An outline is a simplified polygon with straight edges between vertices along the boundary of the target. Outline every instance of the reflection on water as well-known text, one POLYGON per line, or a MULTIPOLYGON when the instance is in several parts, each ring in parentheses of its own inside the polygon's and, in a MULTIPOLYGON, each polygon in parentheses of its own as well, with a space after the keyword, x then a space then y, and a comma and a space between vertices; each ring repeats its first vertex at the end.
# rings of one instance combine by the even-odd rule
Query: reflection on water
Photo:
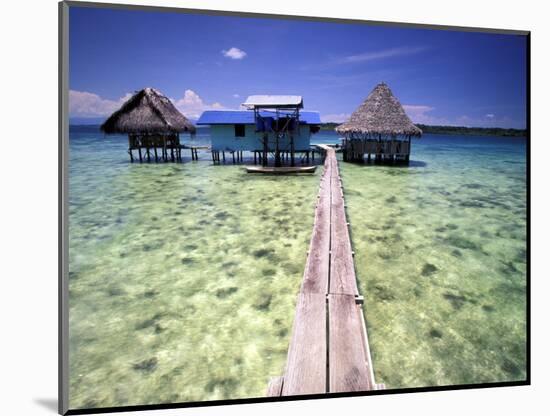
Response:
MULTIPOLYGON (((311 176, 258 176, 245 174, 239 165, 212 166, 206 152, 198 163, 128 164, 124 137, 105 137, 93 130, 70 130, 70 265, 70 408, 96 407, 240 398, 264 396, 269 377, 283 374, 295 304, 310 236, 320 171, 311 176)), ((390 388, 524 379, 525 375, 525 188, 524 142, 515 140, 427 137, 413 143, 414 164, 407 168, 340 164, 351 225, 360 290, 366 295, 366 314, 377 380, 390 388)), ((335 135, 322 132, 316 140, 330 142, 335 135)), ((194 142, 203 144, 208 137, 199 135, 194 142)))

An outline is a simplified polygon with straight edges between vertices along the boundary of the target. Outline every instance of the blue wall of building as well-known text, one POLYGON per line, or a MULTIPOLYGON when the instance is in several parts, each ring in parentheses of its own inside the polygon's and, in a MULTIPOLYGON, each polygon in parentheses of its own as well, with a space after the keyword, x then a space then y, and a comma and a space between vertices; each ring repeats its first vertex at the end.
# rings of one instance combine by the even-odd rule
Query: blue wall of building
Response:
MULTIPOLYGON (((234 125, 211 125, 210 130, 212 150, 219 151, 230 151, 239 150, 250 151, 263 149, 262 139, 262 133, 255 133, 255 125, 245 125, 245 137, 235 137, 235 130, 234 125)), ((294 138, 294 146, 296 151, 305 150, 309 150, 311 133, 309 125, 300 125, 300 134, 295 133, 294 138)), ((287 137, 279 140, 279 146, 281 151, 290 150, 290 143, 287 137)), ((275 138, 272 132, 269 135, 269 144, 270 150, 275 150, 275 138)))

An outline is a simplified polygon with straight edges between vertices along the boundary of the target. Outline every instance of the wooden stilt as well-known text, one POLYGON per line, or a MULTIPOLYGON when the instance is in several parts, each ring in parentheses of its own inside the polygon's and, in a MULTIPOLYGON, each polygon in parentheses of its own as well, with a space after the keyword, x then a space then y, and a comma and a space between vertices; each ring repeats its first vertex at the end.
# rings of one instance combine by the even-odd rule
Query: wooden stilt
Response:
POLYGON ((292 133, 290 136, 290 152, 291 162, 291 166, 295 166, 295 155, 294 138, 292 133))
POLYGON ((411 137, 409 134, 408 139, 408 152, 406 156, 406 163, 409 164, 410 155, 411 149, 411 137))
POLYGON ((268 146, 268 135, 266 134, 264 134, 263 143, 263 149, 262 166, 267 166, 267 162, 268 146))
POLYGON ((279 142, 277 137, 276 143, 275 156, 275 162, 274 162, 276 167, 280 167, 282 165, 281 160, 281 153, 278 146, 279 142))
POLYGON ((138 147, 139 157, 140 163, 143 162, 141 147, 138 147))

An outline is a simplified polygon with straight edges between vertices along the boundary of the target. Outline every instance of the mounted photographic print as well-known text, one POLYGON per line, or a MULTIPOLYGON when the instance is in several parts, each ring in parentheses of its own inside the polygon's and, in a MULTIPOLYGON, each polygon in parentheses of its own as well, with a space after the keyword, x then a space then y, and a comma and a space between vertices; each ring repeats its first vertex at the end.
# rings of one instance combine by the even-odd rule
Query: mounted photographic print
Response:
POLYGON ((286 400, 529 384, 529 32, 373 22, 364 21, 75 2, 60 2, 60 409, 65 414, 286 400))

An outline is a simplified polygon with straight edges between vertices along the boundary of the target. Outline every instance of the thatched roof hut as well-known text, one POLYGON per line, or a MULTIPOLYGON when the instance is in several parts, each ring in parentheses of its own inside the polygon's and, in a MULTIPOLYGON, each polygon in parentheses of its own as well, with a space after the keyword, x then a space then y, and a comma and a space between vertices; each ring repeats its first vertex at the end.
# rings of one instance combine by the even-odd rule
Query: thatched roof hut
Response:
POLYGON ((185 116, 180 113, 169 99, 158 91, 152 88, 145 88, 134 95, 118 110, 111 115, 101 126, 101 130, 108 134, 122 133, 142 135, 155 134, 171 134, 183 132, 195 133, 195 127, 185 116))
POLYGON ((337 132, 350 138, 384 137, 407 136, 421 136, 422 130, 415 126, 405 112, 402 106, 390 89, 385 83, 380 83, 373 90, 366 99, 351 116, 349 120, 336 127, 337 132))

